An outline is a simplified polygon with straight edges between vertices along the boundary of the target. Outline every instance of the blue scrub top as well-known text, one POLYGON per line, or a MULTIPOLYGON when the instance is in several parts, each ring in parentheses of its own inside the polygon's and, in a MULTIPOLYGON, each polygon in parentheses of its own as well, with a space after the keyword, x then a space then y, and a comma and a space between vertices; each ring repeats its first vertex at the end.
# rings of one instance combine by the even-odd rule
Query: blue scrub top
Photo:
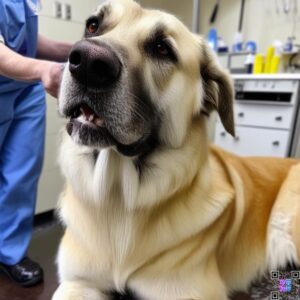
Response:
MULTIPOLYGON (((0 0, 0 38, 3 40, 5 45, 14 51, 24 56, 33 58, 36 56, 38 31, 38 17, 37 19, 39 4, 39 0, 0 0)), ((13 91, 27 87, 29 83, 17 81, 1 76, 0 77, 0 94, 6 92, 13 91)))

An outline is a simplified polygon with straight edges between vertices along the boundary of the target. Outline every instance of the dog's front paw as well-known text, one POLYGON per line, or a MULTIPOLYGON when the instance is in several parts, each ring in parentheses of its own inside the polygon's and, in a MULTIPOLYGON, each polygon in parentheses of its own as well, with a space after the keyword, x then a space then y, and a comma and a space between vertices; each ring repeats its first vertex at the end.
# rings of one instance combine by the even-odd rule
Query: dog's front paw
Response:
POLYGON ((53 295, 52 300, 106 300, 106 299, 102 293, 97 289, 93 287, 86 283, 77 281, 67 281, 69 282, 64 282, 60 284, 60 285, 53 295))

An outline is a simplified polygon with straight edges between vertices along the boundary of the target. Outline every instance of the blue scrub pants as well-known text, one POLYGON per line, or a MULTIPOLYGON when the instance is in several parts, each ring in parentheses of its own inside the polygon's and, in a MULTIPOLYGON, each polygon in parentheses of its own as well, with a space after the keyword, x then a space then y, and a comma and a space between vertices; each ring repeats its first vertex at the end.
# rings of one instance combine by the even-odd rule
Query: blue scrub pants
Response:
POLYGON ((21 90, 0 94, 0 262, 9 265, 13 265, 17 263, 25 256, 31 239, 36 199, 38 182, 42 167, 44 151, 45 127, 45 115, 46 107, 44 90, 40 84, 33 84, 21 90))

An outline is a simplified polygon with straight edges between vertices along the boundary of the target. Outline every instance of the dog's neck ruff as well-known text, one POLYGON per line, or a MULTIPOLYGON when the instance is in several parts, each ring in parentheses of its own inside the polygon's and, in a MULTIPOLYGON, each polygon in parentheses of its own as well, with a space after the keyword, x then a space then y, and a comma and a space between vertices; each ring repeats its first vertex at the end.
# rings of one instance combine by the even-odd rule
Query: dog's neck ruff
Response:
POLYGON ((186 144, 179 149, 159 149, 159 151, 155 151, 145 159, 142 175, 137 164, 136 159, 122 155, 115 150, 111 149, 106 149, 102 150, 95 157, 95 151, 89 147, 81 146, 75 143, 70 137, 66 135, 61 148, 60 157, 60 163, 64 174, 67 180, 71 185, 76 197, 82 201, 87 201, 99 204, 109 203, 113 201, 117 201, 123 204, 128 210, 150 207, 158 204, 165 200, 190 184, 198 173, 200 164, 206 173, 203 177, 203 180, 207 180, 207 154, 206 137, 201 138, 201 134, 197 128, 189 134, 195 136, 187 140, 186 144))

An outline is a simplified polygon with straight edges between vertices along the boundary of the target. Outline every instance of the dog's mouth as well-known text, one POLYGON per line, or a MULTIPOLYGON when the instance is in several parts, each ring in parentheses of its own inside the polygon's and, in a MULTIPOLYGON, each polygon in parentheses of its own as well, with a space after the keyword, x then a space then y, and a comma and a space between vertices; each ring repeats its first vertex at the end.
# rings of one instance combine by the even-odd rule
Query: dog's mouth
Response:
POLYGON ((105 124, 105 119, 86 103, 82 103, 75 106, 71 107, 64 113, 65 117, 69 119, 69 121, 66 127, 68 133, 77 143, 88 146, 103 148, 114 146, 121 153, 126 156, 134 156, 150 152, 152 148, 157 145, 156 135, 151 132, 145 134, 131 144, 125 144, 118 141, 111 132, 109 124, 105 124))
POLYGON ((99 116, 91 107, 86 104, 80 104, 74 108, 68 113, 68 117, 69 117, 71 121, 76 120, 81 123, 94 128, 105 128, 104 119, 99 116))
POLYGON ((112 135, 108 129, 105 120, 95 108, 94 110, 91 106, 84 102, 80 103, 72 106, 70 106, 64 111, 64 115, 69 121, 66 126, 66 129, 69 135, 73 138, 75 142, 86 146, 97 147, 107 147, 111 146, 115 143, 114 139, 112 135))

